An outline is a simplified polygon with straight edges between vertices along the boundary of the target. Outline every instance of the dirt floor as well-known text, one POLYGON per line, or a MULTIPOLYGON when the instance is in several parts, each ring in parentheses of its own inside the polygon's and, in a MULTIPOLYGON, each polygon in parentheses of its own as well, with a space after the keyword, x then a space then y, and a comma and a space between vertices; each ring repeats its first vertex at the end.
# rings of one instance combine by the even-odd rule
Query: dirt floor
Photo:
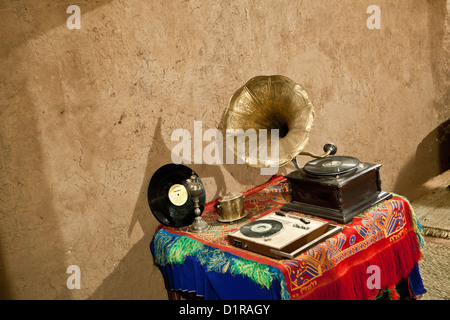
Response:
POLYGON ((422 277, 425 288, 428 291, 420 298, 423 300, 450 300, 450 239, 446 239, 430 237, 425 237, 426 244, 423 251, 424 258, 419 263, 420 272, 422 277))

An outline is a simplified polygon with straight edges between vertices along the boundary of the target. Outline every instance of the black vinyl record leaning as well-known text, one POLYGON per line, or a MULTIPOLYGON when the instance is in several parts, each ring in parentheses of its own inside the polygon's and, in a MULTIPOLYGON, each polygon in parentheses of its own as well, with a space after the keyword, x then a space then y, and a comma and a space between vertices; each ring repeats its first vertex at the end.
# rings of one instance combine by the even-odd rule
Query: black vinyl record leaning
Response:
POLYGON ((263 219, 248 223, 241 227, 240 231, 243 235, 254 238, 258 238, 267 237, 275 234, 281 230, 283 226, 281 222, 276 220, 268 219, 263 219))
MULTIPOLYGON (((198 176, 193 170, 186 166, 179 164, 166 164, 158 169, 153 175, 150 181, 148 189, 148 201, 151 211, 158 221, 167 226, 179 228, 191 225, 195 218, 194 207, 193 200, 188 191, 186 180, 190 178, 193 172, 198 176)), ((199 198, 199 207, 202 213, 205 206, 206 197, 204 187, 203 191, 199 198)), ((203 185, 202 181, 198 177, 198 181, 203 185)))

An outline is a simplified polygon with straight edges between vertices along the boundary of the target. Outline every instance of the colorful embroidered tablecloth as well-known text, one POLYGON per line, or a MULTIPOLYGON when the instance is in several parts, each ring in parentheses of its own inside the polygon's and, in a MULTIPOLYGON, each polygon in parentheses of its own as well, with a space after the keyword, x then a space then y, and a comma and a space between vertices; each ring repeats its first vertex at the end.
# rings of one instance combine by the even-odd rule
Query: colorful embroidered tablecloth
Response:
MULTIPOLYGON (((377 297, 382 292, 408 277, 412 271, 417 271, 417 263, 422 256, 421 249, 424 245, 420 224, 415 216, 407 199, 397 195, 370 208, 353 218, 352 222, 343 226, 342 231, 293 259, 274 259, 229 245, 226 235, 237 230, 243 225, 279 209, 285 203, 289 200, 289 187, 286 178, 276 175, 266 183, 244 193, 245 197, 244 208, 249 212, 245 218, 233 223, 223 223, 218 221, 218 215, 215 208, 217 201, 206 204, 202 217, 211 227, 204 233, 190 233, 188 227, 174 229, 160 224, 150 245, 156 264, 161 267, 181 265, 188 261, 203 267, 204 272, 211 272, 222 274, 238 275, 267 289, 273 288, 273 283, 279 284, 280 298, 285 299, 369 299, 377 297), (380 277, 372 283, 371 274, 380 277)), ((292 213, 306 217, 313 217, 299 213, 292 213)))

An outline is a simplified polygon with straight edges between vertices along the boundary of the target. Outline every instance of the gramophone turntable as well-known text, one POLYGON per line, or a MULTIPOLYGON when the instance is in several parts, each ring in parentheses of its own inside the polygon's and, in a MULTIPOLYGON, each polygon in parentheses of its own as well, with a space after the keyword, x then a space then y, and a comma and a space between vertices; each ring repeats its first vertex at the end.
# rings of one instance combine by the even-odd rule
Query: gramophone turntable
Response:
MULTIPOLYGON (((245 163, 255 167, 280 167, 293 162, 297 170, 286 175, 291 189, 291 202, 284 205, 280 210, 287 211, 294 211, 330 219, 342 223, 349 223, 353 217, 376 203, 389 198, 390 194, 381 190, 381 182, 379 170, 382 165, 361 162, 356 158, 348 156, 336 156, 337 148, 333 143, 324 144, 324 154, 318 155, 303 151, 308 141, 314 118, 314 107, 305 89, 287 77, 276 75, 274 76, 258 76, 251 79, 234 93, 224 116, 224 126, 227 131, 227 139, 238 129, 246 130, 250 129, 255 130, 262 129, 269 130, 278 129, 278 140, 279 152, 278 157, 262 158, 260 153, 257 162, 247 149, 243 156, 245 163), (297 155, 307 155, 316 158, 300 168, 297 161, 297 155)), ((270 135, 267 143, 271 145, 270 135)), ((235 155, 240 155, 235 148, 235 155)))
POLYGON ((291 202, 281 206, 282 211, 295 211, 330 219, 342 223, 349 223, 354 216, 358 214, 379 202, 390 198, 391 194, 381 190, 381 182, 379 170, 382 165, 360 162, 357 158, 346 156, 330 156, 308 162, 304 167, 286 175, 291 187, 291 202))

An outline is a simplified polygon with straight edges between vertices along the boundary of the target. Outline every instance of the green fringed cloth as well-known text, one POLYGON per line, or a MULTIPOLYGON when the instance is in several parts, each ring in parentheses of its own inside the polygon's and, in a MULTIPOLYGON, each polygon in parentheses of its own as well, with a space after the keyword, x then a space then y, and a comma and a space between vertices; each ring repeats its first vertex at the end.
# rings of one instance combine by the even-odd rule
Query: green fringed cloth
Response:
POLYGON ((228 273, 232 275, 241 275, 249 278, 257 284, 266 289, 270 288, 274 279, 276 279, 281 283, 280 290, 283 299, 289 299, 282 273, 275 268, 250 260, 241 258, 219 249, 212 248, 198 241, 186 236, 181 236, 172 234, 161 228, 155 235, 153 242, 155 250, 154 254, 156 265, 163 267, 169 264, 183 264, 187 256, 195 257, 201 265, 205 267, 206 271, 211 272, 228 273))
MULTIPOLYGON (((424 244, 421 226, 406 198, 396 195, 356 216, 350 224, 342 225, 344 230, 293 259, 278 260, 231 246, 227 240, 227 235, 239 229, 242 225, 255 220, 280 208, 289 198, 288 184, 284 176, 274 176, 267 183, 245 192, 245 208, 249 213, 246 218, 233 223, 225 224, 217 221, 218 215, 215 210, 216 201, 207 204, 201 217, 208 222, 210 227, 206 233, 190 233, 187 228, 171 228, 163 225, 159 226, 153 240, 155 261, 158 266, 184 263, 187 256, 193 257, 209 271, 239 275, 247 277, 267 290, 276 278, 280 284, 281 299, 373 299, 390 290, 401 280, 406 278, 422 256, 420 249, 424 244), (381 289, 368 287, 367 282, 371 275, 368 268, 375 265, 379 268, 381 289)), ((298 214, 307 217, 313 216, 298 214)))

